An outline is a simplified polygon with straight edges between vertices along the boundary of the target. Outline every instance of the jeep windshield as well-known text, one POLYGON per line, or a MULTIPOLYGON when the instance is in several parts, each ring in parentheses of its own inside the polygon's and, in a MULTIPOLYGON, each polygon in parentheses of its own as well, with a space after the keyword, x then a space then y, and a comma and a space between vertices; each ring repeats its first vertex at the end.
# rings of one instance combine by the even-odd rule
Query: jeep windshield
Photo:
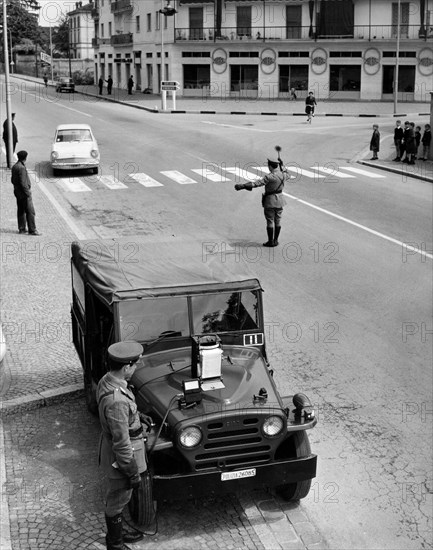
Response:
POLYGON ((243 330, 259 330, 258 291, 231 292, 212 294, 205 294, 190 296, 163 297, 124 301, 119 303, 120 339, 124 340, 131 339, 146 342, 165 335, 182 336, 189 336, 199 334, 242 331, 243 330))

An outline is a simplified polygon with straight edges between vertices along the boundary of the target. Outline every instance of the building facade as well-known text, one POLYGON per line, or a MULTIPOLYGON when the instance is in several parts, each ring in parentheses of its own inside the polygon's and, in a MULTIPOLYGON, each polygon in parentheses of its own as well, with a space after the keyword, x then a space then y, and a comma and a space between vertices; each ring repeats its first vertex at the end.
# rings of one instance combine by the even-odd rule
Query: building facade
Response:
POLYGON ((75 59, 93 59, 94 55, 93 40, 95 36, 95 29, 92 16, 94 5, 92 2, 83 5, 83 2, 76 2, 74 10, 68 12, 69 24, 69 41, 71 56, 75 59))
POLYGON ((243 97, 270 99, 287 97, 293 87, 302 99, 311 89, 319 99, 374 100, 393 100, 395 77, 398 73, 398 101, 431 101, 429 92, 433 90, 433 0, 283 0, 168 0, 96 0, 93 5, 95 64, 95 77, 112 75, 115 87, 125 87, 129 76, 133 76, 137 90, 159 93, 161 80, 172 80, 180 83, 179 94, 184 96, 243 97), (175 7, 176 13, 171 13, 167 6, 175 7))

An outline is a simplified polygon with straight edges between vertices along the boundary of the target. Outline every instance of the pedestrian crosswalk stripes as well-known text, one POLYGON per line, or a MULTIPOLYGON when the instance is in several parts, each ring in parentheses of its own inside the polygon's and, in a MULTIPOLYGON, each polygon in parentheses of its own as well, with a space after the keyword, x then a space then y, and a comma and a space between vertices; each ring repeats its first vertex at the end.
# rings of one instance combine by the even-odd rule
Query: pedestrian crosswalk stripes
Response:
POLYGON ((317 170, 326 174, 327 174, 328 178, 328 179, 343 178, 341 179, 350 178, 354 178, 355 176, 348 174, 346 174, 333 168, 328 166, 322 166, 324 167, 317 166, 319 167, 311 167, 313 170, 317 170))
POLYGON ((63 179, 63 177, 60 181, 62 186, 66 187, 68 191, 75 192, 90 192, 93 190, 78 178, 67 178, 63 179))
POLYGON ((385 175, 372 172, 366 170, 353 167, 340 167, 343 169, 352 172, 356 174, 362 175, 370 178, 374 178, 378 179, 382 178, 386 178, 386 176, 385 175))
POLYGON ((126 185, 119 180, 114 177, 115 176, 109 176, 104 175, 100 176, 98 181, 104 184, 108 188, 113 190, 118 189, 127 188, 127 185, 126 185))
POLYGON ((133 180, 146 187, 159 187, 164 185, 150 176, 144 173, 133 173, 128 176, 128 178, 133 180))
POLYGON ((200 175, 201 176, 201 180, 204 184, 208 180, 215 182, 221 182, 230 181, 229 179, 222 175, 210 170, 201 168, 202 169, 192 169, 192 171, 200 175))
POLYGON ((316 173, 318 172, 313 172, 303 169, 300 168, 296 166, 286 166, 287 170, 291 171, 299 175, 314 179, 320 178, 319 179, 323 178, 323 180, 326 176, 322 174, 316 173))
MULTIPOLYGON (((58 180, 59 185, 71 192, 90 192, 102 186, 111 190, 127 189, 137 183, 145 187, 164 187, 169 183, 165 180, 160 181, 145 173, 135 173, 127 175, 123 182, 111 175, 90 176, 82 179, 75 177, 63 177, 58 180)), ((252 167, 255 172, 237 167, 225 167, 220 169, 229 177, 208 169, 190 169, 201 177, 194 179, 179 170, 167 170, 158 172, 164 177, 180 185, 193 184, 212 182, 217 183, 233 181, 237 182, 241 180, 250 181, 257 179, 269 170, 266 166, 258 167, 252 167)), ((328 166, 314 166, 309 170, 295 166, 285 166, 292 173, 291 178, 296 180, 301 176, 315 180, 320 179, 324 182, 340 179, 356 179, 357 175, 372 178, 386 178, 383 174, 348 166, 338 168, 352 173, 348 174, 328 166)))
POLYGON ((182 185, 185 184, 190 184, 197 183, 197 181, 176 170, 172 170, 168 171, 161 171, 161 173, 174 181, 182 185))

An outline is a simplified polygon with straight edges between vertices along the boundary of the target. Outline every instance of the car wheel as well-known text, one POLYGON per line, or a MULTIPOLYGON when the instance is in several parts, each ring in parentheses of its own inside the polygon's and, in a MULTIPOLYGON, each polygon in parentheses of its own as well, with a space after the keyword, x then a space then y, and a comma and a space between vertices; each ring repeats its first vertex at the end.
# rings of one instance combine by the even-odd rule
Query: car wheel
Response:
POLYGON ((94 389, 91 375, 88 373, 84 373, 84 385, 85 399, 87 407, 90 413, 97 416, 98 414, 98 407, 96 397, 96 393, 94 389))
POLYGON ((155 512, 152 494, 152 479, 148 471, 145 471, 141 476, 141 483, 139 488, 134 490, 128 505, 131 517, 135 523, 139 526, 146 528, 152 525, 155 516, 155 512))
MULTIPOLYGON (((296 501, 306 497, 310 491, 311 485, 311 479, 308 480, 300 481, 296 483, 280 485, 276 487, 276 491, 285 501, 296 501)), ((304 430, 303 431, 295 432, 292 437, 295 450, 295 457, 298 458, 308 457, 311 453, 311 449, 308 437, 304 430)))

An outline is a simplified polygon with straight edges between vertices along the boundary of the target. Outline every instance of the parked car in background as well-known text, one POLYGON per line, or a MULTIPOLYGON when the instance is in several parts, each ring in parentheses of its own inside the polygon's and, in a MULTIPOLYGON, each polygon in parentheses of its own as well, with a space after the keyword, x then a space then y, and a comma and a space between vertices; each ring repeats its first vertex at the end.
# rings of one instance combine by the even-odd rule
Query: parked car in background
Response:
POLYGON ((90 169, 94 174, 98 173, 100 158, 98 145, 90 126, 86 124, 64 124, 57 126, 51 150, 51 164, 54 176, 60 170, 90 169))
POLYGON ((63 92, 63 91, 71 93, 75 92, 75 85, 73 79, 68 77, 60 77, 58 81, 56 82, 56 86, 55 88, 56 92, 63 92))

